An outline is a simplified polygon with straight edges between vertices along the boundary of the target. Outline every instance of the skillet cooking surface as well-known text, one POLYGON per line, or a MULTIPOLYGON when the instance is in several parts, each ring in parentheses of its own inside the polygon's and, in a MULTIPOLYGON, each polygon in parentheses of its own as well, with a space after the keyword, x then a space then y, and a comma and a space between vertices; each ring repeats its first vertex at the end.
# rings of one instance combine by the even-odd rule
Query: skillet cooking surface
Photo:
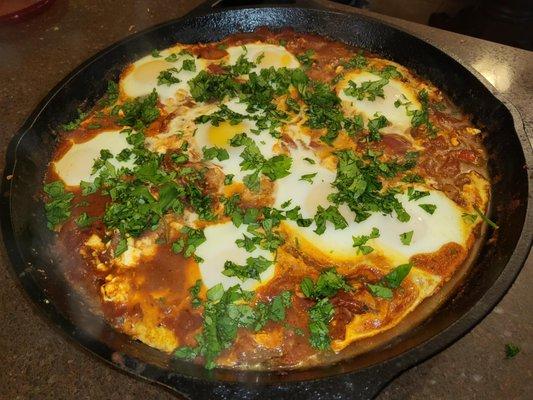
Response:
POLYGON ((528 203, 529 180, 524 166, 532 164, 532 152, 516 112, 496 97, 475 75, 452 58, 424 42, 401 31, 365 17, 319 10, 279 7, 228 10, 197 16, 191 16, 157 26, 128 38, 91 58, 57 86, 37 108, 11 143, 8 150, 0 203, 3 234, 15 273, 29 296, 56 325, 82 345, 110 363, 135 375, 156 381, 194 399, 270 396, 288 398, 372 397, 394 376, 441 350, 466 333, 488 313, 507 291, 525 261, 531 242, 531 207, 528 203), (490 231, 477 259, 461 289, 429 319, 386 347, 330 366, 286 373, 270 372, 241 372, 226 370, 205 371, 202 367, 171 360, 164 354, 113 330, 107 323, 91 311, 91 305, 64 280, 60 265, 48 247, 54 235, 46 229, 43 206, 37 195, 55 144, 54 127, 73 119, 80 104, 90 106, 105 92, 106 79, 116 79, 123 66, 155 49, 167 47, 177 42, 191 43, 215 41, 238 31, 249 31, 265 25, 275 28, 289 26, 299 31, 321 34, 369 50, 406 66, 444 90, 458 106, 475 116, 474 123, 483 126, 488 133, 484 142, 490 155, 489 170, 492 177, 492 219, 501 226, 497 231, 490 231))

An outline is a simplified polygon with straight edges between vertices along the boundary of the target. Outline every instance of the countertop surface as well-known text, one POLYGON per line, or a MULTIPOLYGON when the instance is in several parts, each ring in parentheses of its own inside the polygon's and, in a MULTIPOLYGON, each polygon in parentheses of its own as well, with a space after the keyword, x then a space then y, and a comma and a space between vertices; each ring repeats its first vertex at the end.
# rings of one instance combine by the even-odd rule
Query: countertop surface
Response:
MULTIPOLYGON (((202 1, 159 0, 127 1, 104 0, 57 0, 46 12, 18 24, 0 27, 0 165, 3 170, 7 144, 32 110, 54 85, 85 59, 123 37, 158 23, 184 15, 202 1)), ((533 295, 533 261, 531 257, 509 292, 489 316, 463 338, 443 352, 405 373, 395 380, 379 395, 378 399, 527 399, 533 392, 533 295), (521 351, 513 360, 505 360, 504 345, 510 342, 520 345, 521 351)), ((170 399, 174 397, 163 389, 135 379, 108 367, 61 335, 36 313, 8 271, 8 261, 4 247, 0 246, 0 393, 0 399, 170 399)), ((524 121, 529 135, 533 126, 533 53, 420 25, 325 2, 317 1, 325 6, 370 15, 391 23, 429 41, 477 70, 516 106, 524 121)))

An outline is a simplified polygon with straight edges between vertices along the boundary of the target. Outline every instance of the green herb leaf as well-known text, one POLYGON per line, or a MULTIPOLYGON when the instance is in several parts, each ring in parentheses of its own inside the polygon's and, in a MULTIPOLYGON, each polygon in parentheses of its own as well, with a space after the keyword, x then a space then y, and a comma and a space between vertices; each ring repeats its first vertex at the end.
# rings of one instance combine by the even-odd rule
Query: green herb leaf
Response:
POLYGON ((515 357, 520 351, 520 350, 519 346, 516 345, 511 343, 507 343, 505 346, 505 351, 506 357, 507 359, 511 359, 515 357))
POLYGON ((375 101, 376 97, 384 98, 383 87, 389 83, 388 79, 383 78, 378 80, 361 82, 359 86, 354 82, 350 80, 348 83, 349 87, 344 90, 344 93, 349 96, 351 96, 359 100, 364 100, 375 101))
POLYGON ((160 85, 165 85, 170 86, 173 84, 181 82, 181 80, 172 74, 179 72, 177 68, 173 67, 168 69, 167 69, 160 72, 157 78, 157 84, 160 85))
POLYGON ((410 245, 410 243, 411 243, 414 231, 407 231, 409 232, 405 232, 399 235, 400 236, 400 240, 403 245, 410 245))
POLYGON ((429 191, 421 191, 417 190, 412 187, 409 187, 407 192, 409 201, 414 201, 419 200, 419 199, 430 195, 429 191))
POLYGON ((199 294, 201 290, 202 283, 202 279, 198 279, 193 286, 189 288, 189 292, 191 297, 191 304, 193 308, 196 308, 200 307, 201 303, 201 299, 199 298, 199 294))
POLYGON ((76 219, 76 223, 79 228, 84 229, 90 226, 96 218, 97 217, 91 217, 85 212, 79 215, 76 219))
POLYGON ((373 227, 371 233, 368 235, 352 236, 353 242, 353 247, 357 249, 357 254, 361 254, 365 255, 371 253, 374 249, 370 246, 365 245, 369 240, 374 239, 380 236, 379 228, 373 227))
POLYGON ((432 204, 419 204, 419 208, 420 207, 428 213, 432 215, 436 211, 437 207, 436 205, 432 204))
POLYGON ((330 205, 326 210, 322 206, 318 206, 314 219, 316 226, 314 232, 320 235, 324 233, 326 229, 326 222, 331 222, 336 230, 340 229, 344 229, 349 225, 345 219, 340 213, 337 207, 330 205))
POLYGON ((312 173, 308 174, 305 174, 301 176, 299 180, 302 181, 306 181, 310 183, 311 185, 313 182, 313 178, 318 174, 316 173, 312 173))
POLYGON ((125 252, 128 248, 128 246, 126 238, 122 237, 121 237, 115 249, 114 253, 114 257, 118 257, 125 252))
POLYGON ((482 220, 490 226, 495 229, 498 229, 499 227, 498 225, 483 214, 478 207, 474 205, 473 207, 476 212, 482 220))
POLYGON ((265 271, 272 265, 272 261, 268 260, 261 256, 256 257, 248 257, 245 265, 239 265, 231 261, 225 261, 224 266, 223 274, 230 277, 235 276, 243 281, 247 279, 251 279, 260 280, 260 274, 265 271))
POLYGON ((71 214, 72 201, 74 194, 66 191, 63 182, 58 180, 58 181, 51 182, 45 185, 43 189, 48 198, 45 204, 45 210, 47 221, 47 227, 51 230, 55 229, 69 218, 71 214))
POLYGON ((320 350, 326 350, 330 348, 331 340, 329 333, 329 324, 334 315, 334 309, 332 304, 328 298, 323 298, 312 307, 309 310, 309 318, 308 327, 310 332, 310 336, 309 338, 311 346, 320 350))
POLYGON ((377 141, 381 140, 381 135, 379 130, 391 124, 384 115, 381 115, 369 120, 367 124, 367 127, 369 131, 368 140, 371 141, 377 141))
POLYGON ((374 297, 377 297, 387 299, 392 299, 393 295, 393 293, 391 289, 387 287, 377 284, 367 284, 367 286, 369 290, 374 297))
POLYGON ((223 161, 229 159, 229 155, 226 149, 215 147, 207 148, 205 147, 201 150, 203 151, 203 155, 205 160, 212 160, 215 158, 219 160, 219 161, 223 161))

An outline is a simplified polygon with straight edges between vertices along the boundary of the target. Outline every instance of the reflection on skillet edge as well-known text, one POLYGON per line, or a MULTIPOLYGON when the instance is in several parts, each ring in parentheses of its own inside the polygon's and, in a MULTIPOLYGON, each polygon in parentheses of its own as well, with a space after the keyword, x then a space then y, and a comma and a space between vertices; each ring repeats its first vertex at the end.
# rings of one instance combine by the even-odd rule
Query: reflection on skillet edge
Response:
POLYGON ((400 65, 355 48, 317 36, 262 28, 253 33, 232 35, 220 42, 158 49, 127 67, 95 107, 64 126, 48 171, 43 192, 49 228, 59 232, 53 250, 69 261, 68 278, 100 301, 104 317, 119 330, 158 349, 212 368, 218 365, 244 369, 272 369, 301 367, 325 363, 350 345, 393 328, 425 299, 434 295, 466 261, 480 235, 483 222, 494 224, 484 216, 490 197, 482 132, 438 89, 400 65))

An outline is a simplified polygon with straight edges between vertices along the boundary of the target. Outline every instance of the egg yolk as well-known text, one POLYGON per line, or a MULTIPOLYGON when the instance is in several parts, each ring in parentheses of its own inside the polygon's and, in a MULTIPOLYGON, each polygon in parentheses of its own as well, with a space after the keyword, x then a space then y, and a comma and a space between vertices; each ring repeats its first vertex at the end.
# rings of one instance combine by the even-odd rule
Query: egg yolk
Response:
POLYGON ((133 72, 133 77, 136 81, 150 83, 154 81, 157 77, 161 71, 165 70, 172 67, 172 64, 164 60, 155 60, 146 63, 140 66, 135 68, 133 72))
POLYGON ((229 141, 236 135, 245 131, 246 131, 246 125, 241 122, 237 124, 232 125, 229 121, 225 121, 216 126, 210 126, 207 133, 207 138, 209 143, 216 147, 226 148, 229 147, 229 141))
POLYGON ((282 67, 286 67, 290 65, 292 61, 292 58, 290 54, 284 54, 280 55, 279 53, 270 51, 265 51, 262 59, 260 63, 260 68, 278 67, 276 68, 282 67))

